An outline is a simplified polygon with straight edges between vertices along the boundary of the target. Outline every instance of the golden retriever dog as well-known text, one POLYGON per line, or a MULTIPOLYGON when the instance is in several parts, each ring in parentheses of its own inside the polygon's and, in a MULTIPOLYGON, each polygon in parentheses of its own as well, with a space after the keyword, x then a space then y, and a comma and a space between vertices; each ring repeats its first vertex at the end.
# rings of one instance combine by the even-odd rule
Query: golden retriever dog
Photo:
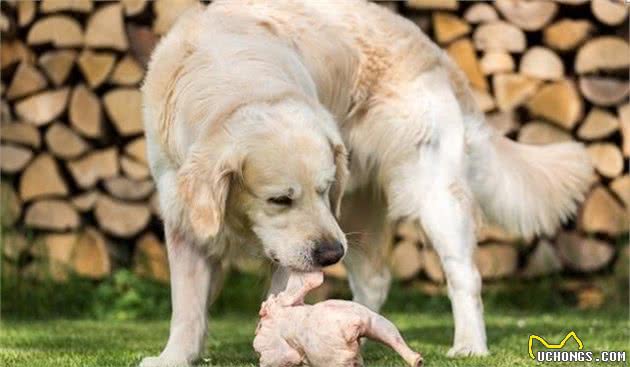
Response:
POLYGON ((254 1, 220 0, 187 12, 161 41, 152 56, 143 89, 145 126, 151 171, 158 188, 170 264, 173 308, 169 340, 160 356, 144 358, 142 366, 189 365, 203 352, 207 326, 207 306, 221 282, 225 253, 234 246, 255 246, 277 265, 271 292, 283 290, 287 270, 313 270, 344 260, 355 300, 377 311, 386 299, 390 278, 382 248, 388 224, 403 217, 418 221, 441 259, 452 304, 455 328, 450 356, 484 355, 488 352, 480 293, 481 281, 472 257, 475 246, 476 212, 522 236, 551 233, 574 212, 589 184, 592 169, 582 146, 573 142, 536 147, 518 144, 493 132, 476 106, 465 77, 443 51, 410 22, 377 5, 358 0, 338 1, 254 1), (349 247, 344 231, 360 234, 349 247))

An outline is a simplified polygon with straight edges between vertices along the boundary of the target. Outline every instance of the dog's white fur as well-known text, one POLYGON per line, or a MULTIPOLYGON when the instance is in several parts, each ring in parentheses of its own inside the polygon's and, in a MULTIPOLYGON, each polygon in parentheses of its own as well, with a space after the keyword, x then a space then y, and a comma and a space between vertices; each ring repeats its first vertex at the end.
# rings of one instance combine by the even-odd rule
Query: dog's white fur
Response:
POLYGON ((272 286, 276 292, 284 287, 286 268, 307 270, 316 267, 311 254, 321 241, 339 241, 348 254, 344 257, 355 299, 376 311, 385 300, 390 279, 381 248, 389 222, 404 217, 418 220, 441 258, 453 307, 456 334, 449 355, 481 355, 487 353, 479 276, 472 259, 475 242, 475 211, 480 206, 488 218, 523 236, 550 233, 574 212, 588 185, 592 169, 582 146, 571 142, 543 147, 519 145, 497 134, 487 126, 474 102, 466 80, 446 55, 411 23, 376 5, 358 1, 226 1, 189 11, 160 42, 153 55, 143 89, 145 125, 151 170, 158 187, 171 268, 173 312, 169 341, 160 356, 144 359, 143 366, 187 365, 200 355, 206 331, 206 306, 222 276, 222 258, 230 247, 240 245, 257 246, 280 265, 272 286), (341 227, 359 236, 350 247, 333 213, 343 203, 341 227), (268 199, 286 196, 293 200, 291 207, 270 203, 268 199))

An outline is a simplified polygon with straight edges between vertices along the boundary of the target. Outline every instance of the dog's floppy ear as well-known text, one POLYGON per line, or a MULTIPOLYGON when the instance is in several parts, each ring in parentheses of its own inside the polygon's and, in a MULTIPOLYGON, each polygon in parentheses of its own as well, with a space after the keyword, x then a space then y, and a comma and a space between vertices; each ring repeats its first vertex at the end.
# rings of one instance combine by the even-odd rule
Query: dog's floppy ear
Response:
POLYGON ((337 138, 338 139, 331 139, 331 143, 334 159, 335 167, 335 181, 331 188, 330 198, 331 202, 331 206, 333 209, 336 217, 339 218, 342 198, 344 193, 349 174, 348 167, 348 153, 341 139, 337 138))
POLYGON ((180 169, 177 176, 178 193, 186 205, 184 212, 188 214, 188 219, 195 236, 200 239, 205 240, 217 235, 223 223, 225 212, 226 204, 232 179, 238 167, 236 160, 232 154, 212 154, 206 150, 191 152, 180 169))

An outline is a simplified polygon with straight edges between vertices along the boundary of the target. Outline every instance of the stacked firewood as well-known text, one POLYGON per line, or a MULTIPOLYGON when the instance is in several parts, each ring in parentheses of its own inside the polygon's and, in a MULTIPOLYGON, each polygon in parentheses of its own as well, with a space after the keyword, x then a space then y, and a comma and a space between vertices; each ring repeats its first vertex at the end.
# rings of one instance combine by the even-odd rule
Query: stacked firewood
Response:
MULTIPOLYGON (((475 258, 484 280, 512 276, 535 277, 562 271, 591 272, 609 268, 619 250, 619 261, 627 263, 630 197, 630 178, 627 165, 630 154, 630 105, 628 101, 628 70, 630 66, 630 48, 628 44, 628 9, 623 3, 607 0, 522 1, 504 0, 465 3, 454 1, 408 0, 401 10, 427 32, 455 61, 467 75, 478 102, 489 122, 505 135, 526 144, 545 144, 573 140, 581 141, 586 145, 596 170, 591 189, 574 222, 569 223, 553 237, 527 240, 514 237, 491 225, 482 228, 478 237, 479 245, 475 258), (616 247, 619 242, 625 246, 621 251, 616 247)), ((403 223, 398 229, 398 242, 394 247, 392 259, 394 274, 402 279, 414 278, 421 270, 433 281, 444 281, 436 253, 426 243, 418 226, 411 223, 403 223)))
MULTIPOLYGON (((149 174, 143 137, 140 86, 151 49, 182 12, 197 0, 123 0, 114 3, 88 0, 2 1, 0 19, 2 38, 0 50, 1 85, 0 168, 2 175, 3 270, 38 275, 49 272, 57 279, 65 279, 70 272, 96 278, 107 276, 115 267, 132 267, 138 273, 166 281, 168 273, 154 185, 149 174)), ((490 226, 481 230, 476 258, 485 279, 515 275, 538 276, 564 270, 589 272, 608 268, 618 252, 614 245, 627 232, 630 185, 627 165, 630 154, 630 106, 627 102, 630 49, 627 42, 628 12, 623 4, 608 0, 521 1, 501 0, 492 3, 445 0, 409 0, 405 2, 385 2, 381 4, 409 18, 440 44, 465 72, 490 123, 509 137, 530 144, 544 144, 574 139, 585 142, 598 172, 577 220, 567 225, 556 237, 523 241, 490 226)), ((432 280, 444 279, 435 252, 427 245, 417 224, 404 222, 397 229, 391 257, 394 274, 401 279, 413 279, 423 272, 432 280)), ((251 269, 251 262, 238 261, 239 268, 251 269)))

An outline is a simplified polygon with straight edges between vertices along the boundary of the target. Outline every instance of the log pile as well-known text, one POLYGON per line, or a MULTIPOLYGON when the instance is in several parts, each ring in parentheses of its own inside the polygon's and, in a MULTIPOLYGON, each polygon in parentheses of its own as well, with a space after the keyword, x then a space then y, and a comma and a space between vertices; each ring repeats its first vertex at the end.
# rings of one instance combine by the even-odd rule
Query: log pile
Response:
MULTIPOLYGON (((3 240, 2 261, 24 265, 25 271, 39 275, 43 269, 34 269, 37 259, 47 258, 47 270, 55 279, 64 280, 71 271, 92 278, 106 277, 117 266, 131 267, 139 274, 167 282, 168 274, 155 188, 148 171, 142 127, 140 86, 151 49, 182 12, 198 1, 194 0, 122 0, 118 2, 98 2, 91 0, 14 0, 1 2, 1 96, 0 156, 3 240)), ((628 81, 630 50, 628 43, 628 8, 618 1, 522 1, 468 2, 425 0, 410 0, 380 3, 408 18, 433 38, 464 71, 490 124, 509 137, 528 144, 546 144, 577 139, 586 145, 596 170, 593 185, 575 221, 568 223, 556 236, 525 241, 490 225, 480 230, 475 259, 485 280, 514 276, 535 277, 565 270, 589 272, 610 268, 618 248, 611 245, 628 233, 628 210, 630 206, 630 177, 627 170, 630 153, 630 111, 628 81)), ((394 276, 406 280, 425 276, 437 282, 445 280, 436 253, 428 244, 416 222, 398 224, 391 259, 394 276)), ((337 267, 332 272, 343 276, 343 269, 337 267)))
MULTIPOLYGON (((584 142, 596 171, 592 186, 574 222, 567 223, 554 237, 528 240, 515 238, 492 226, 481 228, 475 259, 484 280, 513 276, 536 277, 563 271, 588 273, 610 268, 619 244, 628 248, 630 178, 628 168, 630 137, 627 126, 630 107, 628 100, 628 69, 630 65, 630 49, 628 43, 628 8, 619 1, 535 1, 497 0, 491 3, 479 2, 448 4, 444 2, 409 0, 399 10, 420 24, 427 24, 424 30, 444 48, 465 73, 489 122, 506 135, 526 144, 546 144, 574 140, 584 142)), ((401 229, 415 224, 404 223, 399 227, 391 258, 394 276, 404 280, 412 279, 422 272, 431 280, 442 282, 444 278, 437 253, 418 234, 418 230, 401 229)))

